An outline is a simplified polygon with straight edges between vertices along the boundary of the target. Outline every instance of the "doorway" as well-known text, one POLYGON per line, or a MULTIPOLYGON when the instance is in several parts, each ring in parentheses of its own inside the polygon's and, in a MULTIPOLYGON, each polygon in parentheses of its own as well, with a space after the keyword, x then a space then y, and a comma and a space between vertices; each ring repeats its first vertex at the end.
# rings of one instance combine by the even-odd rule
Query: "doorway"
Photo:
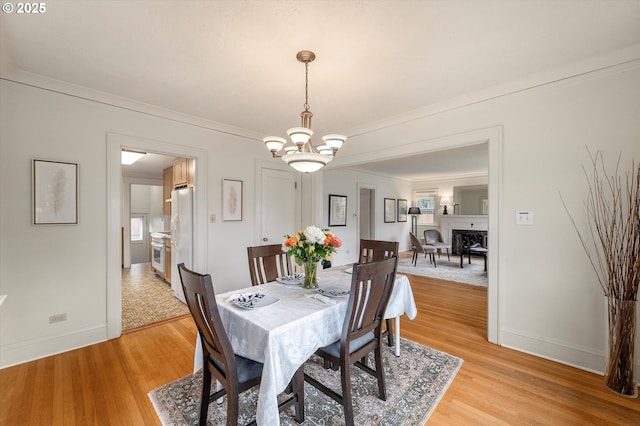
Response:
POLYGON ((375 239, 375 188, 360 184, 358 184, 359 192, 358 215, 358 221, 359 239, 375 239))
MULTIPOLYGON (((122 284, 123 274, 121 253, 123 228, 129 228, 128 214, 123 217, 128 219, 122 220, 123 202, 128 202, 129 185, 124 184, 123 173, 123 166, 120 160, 122 150, 127 149, 166 156, 192 158, 197 162, 194 179, 195 184, 193 219, 194 224, 193 233, 193 269, 206 269, 207 259, 207 249, 206 245, 207 237, 207 213, 205 209, 207 203, 206 184, 197 185, 197 181, 206 183, 207 179, 208 156, 206 150, 188 147, 126 135, 111 133, 107 133, 107 176, 108 180, 107 191, 108 208, 107 265, 107 338, 111 339, 119 337, 122 333, 122 307, 123 299, 122 284)), ((162 178, 156 179, 153 183, 162 185, 162 178)), ((177 303, 182 303, 174 298, 177 303)))
POLYGON ((168 272, 171 265, 171 235, 170 224, 171 204, 166 198, 171 195, 172 182, 167 182, 168 186, 164 187, 164 176, 172 172, 172 165, 176 157, 147 153, 135 163, 122 167, 124 196, 122 218, 129 217, 129 222, 124 221, 123 246, 128 248, 123 264, 121 284, 122 292, 122 331, 127 332, 188 314, 186 306, 174 297, 171 284, 171 276, 168 272))

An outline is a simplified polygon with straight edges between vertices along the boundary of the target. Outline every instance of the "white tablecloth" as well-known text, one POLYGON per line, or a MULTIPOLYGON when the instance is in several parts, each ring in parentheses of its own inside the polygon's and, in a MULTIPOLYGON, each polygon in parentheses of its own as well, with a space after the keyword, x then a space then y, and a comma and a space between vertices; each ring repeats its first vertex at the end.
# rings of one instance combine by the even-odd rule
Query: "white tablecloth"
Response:
MULTIPOLYGON (((279 425, 279 415, 276 396, 284 390, 296 371, 317 349, 340 339, 347 305, 348 297, 329 299, 332 304, 311 297, 317 290, 307 290, 300 287, 273 282, 218 295, 217 300, 221 318, 234 350, 239 355, 264 363, 258 398, 257 425, 279 425), (259 292, 280 298, 278 302, 268 306, 253 310, 242 309, 227 300, 234 294, 259 292)), ((409 281, 405 275, 397 275, 393 291, 384 318, 398 317, 404 313, 411 319, 415 318, 417 311, 409 281)), ((351 275, 344 272, 344 268, 337 267, 319 272, 319 284, 322 289, 350 289, 351 275)), ((202 368, 201 342, 198 337, 194 360, 194 372, 202 368)))

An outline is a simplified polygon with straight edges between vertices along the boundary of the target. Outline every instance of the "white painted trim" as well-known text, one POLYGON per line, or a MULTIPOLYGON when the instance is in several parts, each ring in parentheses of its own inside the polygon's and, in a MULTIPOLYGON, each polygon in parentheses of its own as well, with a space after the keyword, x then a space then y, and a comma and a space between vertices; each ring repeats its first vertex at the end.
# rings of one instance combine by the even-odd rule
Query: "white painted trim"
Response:
POLYGON ((0 369, 65 352, 99 343, 106 340, 107 331, 106 324, 76 330, 70 332, 53 335, 49 335, 43 338, 38 338, 7 345, 3 345, 0 354, 0 358, 1 362, 0 369))
POLYGON ((604 374, 605 356, 603 352, 584 347, 577 345, 571 345, 559 340, 534 336, 528 333, 522 331, 511 329, 502 329, 503 339, 503 346, 522 352, 587 371, 602 375, 604 374))
MULTIPOLYGON (((373 226, 370 227, 373 229, 373 235, 371 235, 371 239, 376 239, 375 233, 376 229, 376 217, 377 189, 376 185, 367 182, 357 181, 356 184, 356 209, 355 209, 357 217, 356 224, 356 233, 357 237, 356 241, 360 242, 360 190, 363 189, 373 190, 374 198, 373 206, 370 213, 370 221, 373 226)), ((358 257, 359 259, 360 254, 359 252, 358 257)), ((358 248, 359 251, 359 245, 358 248)))
POLYGON ((340 157, 333 160, 327 168, 340 167, 348 168, 353 165, 444 150, 483 143, 488 143, 489 157, 488 179, 490 212, 489 219, 488 245, 491 249, 491 254, 488 258, 488 320, 487 331, 488 341, 501 345, 501 326, 499 313, 503 302, 500 298, 500 255, 499 251, 501 240, 502 184, 503 178, 503 162, 502 158, 503 130, 501 126, 487 128, 466 132, 429 140, 424 140, 377 150, 340 157))
POLYGON ((184 146, 132 136, 114 133, 107 133, 107 207, 108 211, 107 238, 107 337, 111 339, 119 337, 122 332, 122 308, 120 246, 120 237, 122 198, 122 181, 120 159, 120 151, 124 148, 134 149, 176 157, 188 157, 196 159, 194 202, 194 269, 199 270, 206 270, 208 265, 208 256, 207 245, 208 237, 207 196, 208 154, 206 150, 184 146))
POLYGON ((1 79, 24 85, 71 96, 94 102, 169 120, 202 128, 254 140, 261 140, 264 136, 253 131, 236 127, 171 110, 104 92, 58 80, 49 77, 20 70, 15 69, 3 72, 1 79))
POLYGON ((640 66, 640 43, 615 51, 609 52, 561 67, 555 68, 489 87, 460 96, 391 117, 350 129, 346 134, 350 137, 358 136, 391 127, 487 101, 547 85, 558 84, 570 79, 574 82, 583 79, 598 78, 608 74, 621 72, 640 66))

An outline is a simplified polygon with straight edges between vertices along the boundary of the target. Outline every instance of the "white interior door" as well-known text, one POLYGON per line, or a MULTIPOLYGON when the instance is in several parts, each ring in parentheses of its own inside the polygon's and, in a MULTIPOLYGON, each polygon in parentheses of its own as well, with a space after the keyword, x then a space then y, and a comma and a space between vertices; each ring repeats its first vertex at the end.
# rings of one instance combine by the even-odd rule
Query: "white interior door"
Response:
POLYGON ((299 230, 300 224, 300 193, 297 172, 267 169, 262 169, 261 176, 261 238, 260 245, 273 244, 280 244, 284 242, 284 235, 291 235, 299 230))

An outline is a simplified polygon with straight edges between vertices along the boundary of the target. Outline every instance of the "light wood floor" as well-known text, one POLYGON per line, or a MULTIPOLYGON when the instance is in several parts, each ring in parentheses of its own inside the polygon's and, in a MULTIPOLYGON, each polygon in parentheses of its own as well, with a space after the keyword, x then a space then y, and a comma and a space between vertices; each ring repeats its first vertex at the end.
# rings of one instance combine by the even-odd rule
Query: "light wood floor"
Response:
MULTIPOLYGON (((402 336, 465 359, 461 369, 429 420, 430 425, 640 425, 640 400, 620 397, 605 389, 602 377, 553 362, 490 344, 486 340, 486 288, 410 276, 419 313, 415 320, 402 319, 402 336)), ((13 367, 0 370, 0 425, 160 425, 147 395, 150 390, 190 373, 192 369, 196 331, 191 318, 187 317, 124 335, 118 339, 13 367)))

